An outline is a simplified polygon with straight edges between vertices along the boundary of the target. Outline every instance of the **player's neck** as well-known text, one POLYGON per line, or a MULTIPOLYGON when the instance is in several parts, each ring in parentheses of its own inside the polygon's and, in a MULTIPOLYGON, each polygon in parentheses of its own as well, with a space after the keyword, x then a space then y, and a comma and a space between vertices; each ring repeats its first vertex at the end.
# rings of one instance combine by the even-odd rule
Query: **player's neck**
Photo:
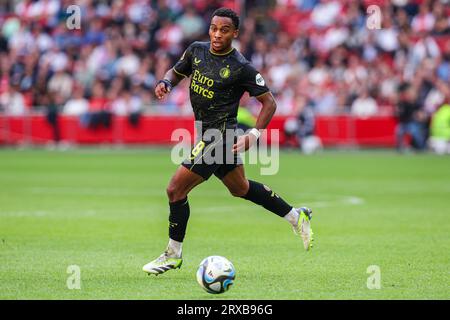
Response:
POLYGON ((217 51, 212 48, 212 46, 211 45, 209 51, 214 55, 226 55, 232 52, 235 49, 231 46, 233 45, 231 45, 225 49, 221 50, 222 51, 217 51))

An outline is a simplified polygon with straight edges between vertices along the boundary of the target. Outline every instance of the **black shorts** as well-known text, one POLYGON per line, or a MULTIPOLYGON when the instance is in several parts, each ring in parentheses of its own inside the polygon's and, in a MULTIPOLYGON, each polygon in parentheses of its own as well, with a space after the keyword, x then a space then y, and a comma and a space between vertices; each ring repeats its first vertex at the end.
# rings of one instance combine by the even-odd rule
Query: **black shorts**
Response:
POLYGON ((235 169, 237 166, 242 165, 242 160, 238 153, 233 153, 231 150, 233 145, 236 141, 238 137, 234 136, 227 138, 225 134, 221 136, 211 139, 207 141, 201 140, 196 143, 192 149, 189 157, 182 162, 182 165, 191 171, 201 176, 206 180, 213 174, 220 179, 224 178, 226 174, 235 169))

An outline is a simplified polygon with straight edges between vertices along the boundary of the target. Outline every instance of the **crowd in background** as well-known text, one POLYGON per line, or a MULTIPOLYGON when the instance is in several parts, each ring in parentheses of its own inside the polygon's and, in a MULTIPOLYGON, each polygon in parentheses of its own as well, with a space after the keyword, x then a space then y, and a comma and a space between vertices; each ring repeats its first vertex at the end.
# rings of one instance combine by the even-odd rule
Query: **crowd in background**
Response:
MULTIPOLYGON (((129 115, 147 112, 174 114, 191 114, 187 81, 183 81, 164 102, 156 101, 153 95, 154 85, 176 61, 192 41, 208 40, 208 28, 212 12, 220 6, 232 7, 242 16, 240 34, 234 45, 262 74, 277 99, 279 115, 299 115, 306 109, 322 115, 349 113, 362 117, 377 115, 397 115, 400 121, 426 123, 437 109, 450 100, 450 4, 448 0, 337 1, 333 0, 214 1, 198 0, 104 0, 11 0, 0 3, 0 109, 11 114, 22 114, 27 110, 50 106, 67 114, 84 115, 83 120, 87 125, 93 120, 87 116, 91 112, 104 112, 120 115, 129 115), (368 15, 367 7, 374 4, 380 7, 380 28, 367 28, 368 15), (66 8, 75 3, 81 10, 80 28, 70 29, 67 21, 75 21, 66 8)), ((244 99, 246 106, 256 115, 260 105, 252 99, 244 99)))

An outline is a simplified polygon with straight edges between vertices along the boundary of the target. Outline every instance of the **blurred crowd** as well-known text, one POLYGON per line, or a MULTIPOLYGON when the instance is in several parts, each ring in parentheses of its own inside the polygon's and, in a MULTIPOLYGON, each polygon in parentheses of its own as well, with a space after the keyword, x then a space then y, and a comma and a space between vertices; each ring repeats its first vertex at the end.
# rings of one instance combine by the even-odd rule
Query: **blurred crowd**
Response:
MULTIPOLYGON (((187 81, 182 82, 164 102, 155 101, 153 90, 155 84, 176 61, 190 42, 200 40, 207 41, 210 16, 215 9, 222 6, 231 7, 242 16, 240 36, 233 45, 248 58, 263 75, 277 99, 279 115, 298 115, 307 109, 315 114, 328 115, 347 113, 360 117, 369 117, 375 115, 397 115, 401 122, 416 122, 426 124, 437 109, 450 100, 450 0, 382 0, 360 1, 313 0, 217 1, 195 0, 60 0, 7 0, 0 3, 0 108, 11 114, 23 114, 25 110, 51 106, 67 114, 84 115, 94 112, 102 112, 121 115, 137 115, 141 113, 191 114, 187 81), (370 5, 377 5, 374 11, 366 11, 370 5), (76 10, 69 7, 75 3, 76 10)), ((247 98, 242 102, 256 115, 260 104, 247 98)), ((82 119, 87 125, 95 119, 86 116, 82 119)))

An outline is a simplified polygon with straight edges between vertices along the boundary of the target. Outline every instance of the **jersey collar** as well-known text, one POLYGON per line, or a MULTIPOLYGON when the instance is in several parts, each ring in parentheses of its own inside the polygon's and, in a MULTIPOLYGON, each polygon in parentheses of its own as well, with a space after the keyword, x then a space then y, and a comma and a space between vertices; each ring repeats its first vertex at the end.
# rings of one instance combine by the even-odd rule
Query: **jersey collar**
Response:
POLYGON ((212 48, 209 48, 209 52, 213 55, 218 56, 224 56, 229 54, 235 50, 235 49, 233 46, 230 50, 224 53, 218 54, 220 53, 215 53, 210 49, 212 48))

